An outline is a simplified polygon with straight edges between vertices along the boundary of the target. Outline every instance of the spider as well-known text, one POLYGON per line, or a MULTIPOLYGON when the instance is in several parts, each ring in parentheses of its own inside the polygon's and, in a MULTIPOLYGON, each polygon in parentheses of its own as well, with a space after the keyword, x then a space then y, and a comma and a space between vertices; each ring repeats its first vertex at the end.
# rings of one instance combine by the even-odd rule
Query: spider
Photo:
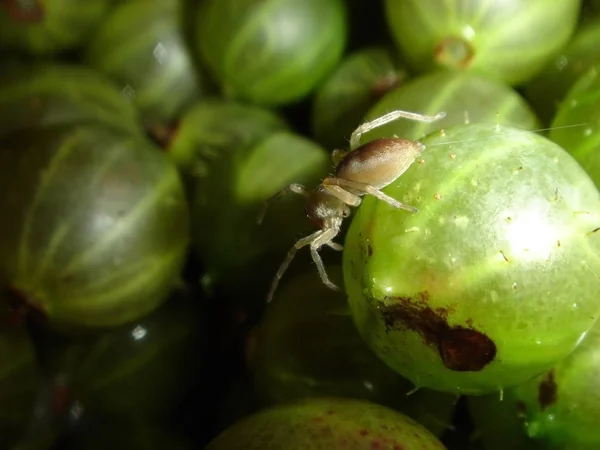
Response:
POLYGON ((409 168, 416 158, 426 147, 420 142, 396 137, 376 139, 365 144, 359 145, 363 134, 390 122, 401 118, 430 123, 446 117, 444 112, 431 116, 399 110, 395 110, 371 121, 362 124, 351 134, 349 151, 334 150, 332 154, 335 164, 335 175, 325 178, 315 189, 308 189, 302 185, 294 183, 287 186, 266 201, 258 219, 260 225, 270 203, 291 192, 307 197, 306 214, 318 230, 309 236, 299 239, 291 249, 274 277, 267 299, 267 303, 271 302, 280 280, 289 266, 298 250, 306 246, 310 247, 311 255, 323 283, 332 290, 341 291, 339 287, 330 281, 318 251, 324 245, 341 252, 344 246, 332 240, 339 234, 343 220, 351 215, 351 208, 361 205, 361 195, 371 195, 396 208, 415 213, 418 209, 404 204, 380 191, 396 180, 409 168))

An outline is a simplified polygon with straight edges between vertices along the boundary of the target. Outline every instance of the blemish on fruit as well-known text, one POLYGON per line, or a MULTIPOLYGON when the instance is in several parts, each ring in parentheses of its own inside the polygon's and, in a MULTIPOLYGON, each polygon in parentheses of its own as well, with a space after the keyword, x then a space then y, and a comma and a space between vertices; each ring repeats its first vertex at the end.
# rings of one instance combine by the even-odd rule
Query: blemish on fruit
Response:
POLYGON ((506 256, 504 252, 501 250, 500 249, 500 253, 504 260, 504 261, 508 263, 509 261, 509 260, 506 256))
POLYGON ((416 161, 420 164, 426 163, 425 162, 425 160, 421 158, 416 161))
POLYGON ((586 234, 591 234, 595 233, 600 230, 600 227, 598 227, 589 232, 586 234))
POLYGON ((541 408, 543 410, 555 403, 557 400, 557 387, 554 376, 554 370, 550 370, 541 382, 538 388, 538 401, 541 408))
POLYGON ((439 200, 441 199, 441 195, 439 193, 435 193, 433 197, 434 197, 435 200, 439 200))
POLYGON ((517 415, 517 416, 522 418, 526 416, 527 410, 526 404, 524 402, 520 401, 518 401, 517 403, 516 401, 517 415))
POLYGON ((372 257, 373 253, 373 249, 371 244, 369 242, 367 245, 367 249, 368 257, 372 257))
POLYGON ((485 334, 474 329, 470 320, 466 322, 467 327, 459 326, 449 326, 447 318, 454 308, 433 308, 428 305, 429 295, 427 291, 418 293, 415 297, 394 297, 396 303, 384 306, 380 309, 386 328, 386 332, 402 329, 414 331, 421 335, 426 344, 437 350, 444 365, 450 370, 464 372, 473 372, 480 371, 496 357, 496 347, 494 342, 485 334))
POLYGON ((522 166, 517 167, 519 168, 513 169, 513 172, 511 172, 515 175, 519 173, 523 168, 522 166))
POLYGON ((369 434, 368 430, 364 429, 362 429, 359 431, 359 435, 365 437, 363 436, 367 436, 369 434))
POLYGON ((462 372, 474 372, 482 370, 487 364, 495 358, 496 352, 496 347, 493 341, 486 335, 478 331, 467 328, 455 328, 440 336, 439 351, 440 355, 445 366, 451 370, 462 372))
POLYGON ((450 153, 449 156, 450 159, 454 159, 456 158, 456 154, 454 153, 450 153))
POLYGON ((371 95, 372 99, 377 100, 382 97, 395 87, 399 86, 405 77, 403 73, 391 72, 381 77, 371 86, 371 95))

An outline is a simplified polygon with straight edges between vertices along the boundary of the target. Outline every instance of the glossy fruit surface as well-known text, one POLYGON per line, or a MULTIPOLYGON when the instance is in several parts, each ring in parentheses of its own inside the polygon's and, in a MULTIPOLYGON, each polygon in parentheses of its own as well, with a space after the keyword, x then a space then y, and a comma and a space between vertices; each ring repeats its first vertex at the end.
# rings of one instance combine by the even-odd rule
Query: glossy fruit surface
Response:
POLYGON ((252 145, 262 140, 269 134, 275 131, 289 130, 289 126, 284 120, 271 110, 256 106, 225 100, 212 98, 200 101, 187 111, 178 124, 177 131, 168 149, 168 154, 176 164, 186 181, 194 183, 207 176, 210 172, 212 163, 238 148, 252 145))
POLYGON ((600 17, 581 26, 569 42, 554 59, 549 62, 541 72, 524 87, 524 94, 526 98, 533 106, 545 124, 549 124, 560 107, 562 101, 569 90, 580 76, 600 61, 600 47, 598 43, 600 39, 600 17))
POLYGON ((384 189, 387 194, 419 209, 414 215, 397 209, 373 198, 365 198, 348 231, 344 252, 344 276, 351 309, 360 333, 378 356, 417 385, 450 392, 482 394, 513 386, 547 370, 569 354, 598 317, 600 302, 596 294, 600 279, 592 275, 600 270, 600 241, 594 232, 600 222, 600 194, 583 169, 559 146, 532 132, 489 124, 455 126, 427 136, 423 141, 427 148, 403 176, 384 189))
MULTIPOLYGON (((388 406, 403 412, 425 426, 434 434, 441 435, 450 423, 456 397, 422 389, 410 395, 406 395, 414 388, 412 384, 398 375, 375 356, 361 338, 356 329, 344 295, 333 291, 324 286, 313 266, 306 263, 304 271, 282 286, 267 309, 258 329, 252 363, 255 387, 264 404, 275 404, 308 397, 324 397, 335 396, 367 400, 388 406), (436 396, 436 408, 425 413, 418 406, 431 395, 436 396)), ((328 266, 327 270, 333 281, 341 285, 342 271, 341 266, 328 266)))
POLYGON ((600 327, 596 324, 575 351, 548 372, 511 390, 509 398, 526 434, 531 440, 552 448, 575 448, 583 450, 592 450, 600 447, 600 431, 597 426, 597 418, 600 413, 600 399, 597 394, 600 377, 600 327))
POLYGON ((265 266, 264 259, 270 257, 278 264, 300 234, 311 232, 312 228, 304 215, 304 197, 291 194, 272 204, 267 211, 263 223, 257 225, 257 220, 266 200, 290 183, 301 183, 312 187, 326 174, 331 162, 329 154, 317 144, 291 131, 284 122, 273 113, 259 107, 221 101, 204 102, 193 108, 183 121, 180 132, 173 142, 171 155, 184 173, 188 174, 192 212, 192 237, 194 248, 204 263, 211 283, 221 283, 231 289, 239 289, 241 295, 248 296, 252 286, 270 278, 276 269, 265 266), (239 283, 230 283, 236 276, 239 283))
POLYGON ((147 126, 161 125, 176 119, 178 115, 206 90, 205 83, 202 75, 194 65, 191 54, 183 35, 182 17, 186 12, 182 9, 184 1, 155 0, 151 1, 129 1, 118 4, 100 28, 95 32, 85 50, 85 59, 88 64, 113 78, 138 107, 147 126))
POLYGON ((318 89, 313 100, 312 113, 312 130, 318 141, 328 148, 336 148, 345 149, 351 134, 358 125, 362 122, 367 111, 383 96, 388 92, 406 81, 408 74, 402 67, 400 62, 392 50, 385 47, 371 47, 356 51, 348 56, 318 89))
POLYGON ((386 0, 386 11, 388 23, 396 43, 413 67, 421 72, 430 71, 436 68, 477 72, 512 85, 520 84, 538 73, 551 58, 555 56, 570 38, 576 27, 580 9, 580 0, 557 0, 550 3, 545 0, 477 0, 468 2, 437 0, 386 0))
POLYGON ((333 69, 340 59, 345 46, 347 30, 345 3, 341 0, 269 0, 258 2, 251 0, 208 0, 201 3, 197 13, 196 40, 199 53, 219 83, 225 95, 264 105, 280 105, 296 101, 307 95, 333 69))
POLYGON ((376 448, 384 448, 410 450, 441 450, 445 448, 435 437, 419 424, 406 416, 379 405, 363 401, 344 399, 323 398, 306 400, 270 408, 246 417, 226 430, 207 446, 205 450, 249 450, 269 448, 293 450, 331 449, 358 450, 368 450, 376 448))
POLYGON ((481 396, 472 396, 467 399, 469 413, 475 430, 476 442, 481 445, 481 450, 548 450, 548 446, 541 442, 531 439, 526 433, 522 418, 524 408, 516 402, 513 393, 514 389, 506 389, 500 399, 499 393, 481 396))
POLYGON ((442 111, 446 113, 446 117, 432 123, 427 123, 401 119, 392 122, 363 135, 363 143, 372 140, 371 136, 390 136, 394 135, 409 139, 419 139, 431 132, 466 123, 497 123, 530 130, 539 128, 540 124, 535 114, 523 98, 513 88, 473 73, 437 71, 414 78, 389 93, 370 109, 365 120, 372 120, 390 111, 397 109, 431 115, 435 115, 442 111))
POLYGON ((14 132, 39 127, 45 128, 54 126, 96 122, 126 130, 137 131, 140 124, 138 114, 133 104, 123 97, 114 83, 103 75, 91 69, 79 65, 59 63, 21 64, 9 65, 0 70, 0 137, 14 132))
POLYGON ((79 47, 83 44, 93 30, 106 16, 114 0, 87 0, 83 3, 79 0, 33 0, 29 1, 9 0, 3 0, 0 4, 0 47, 18 50, 37 55, 48 55, 79 47))
POLYGON ((8 281, 11 289, 25 304, 45 314, 50 323, 59 326, 115 326, 143 316, 155 308, 164 300, 180 273, 189 239, 188 207, 181 182, 176 169, 161 152, 139 135, 122 134, 101 126, 83 125, 14 135, 0 144, 0 159, 3 175, 0 179, 0 192, 8 193, 0 199, 1 220, 0 225, 0 270, 8 281))
POLYGON ((200 318, 198 308, 193 299, 176 290, 163 306, 152 313, 129 324, 96 337, 79 340, 69 348, 65 356, 63 370, 69 379, 73 397, 88 411, 99 411, 114 417, 131 417, 152 419, 163 418, 174 411, 175 407, 189 390, 191 383, 198 373, 198 369, 204 362, 202 335, 205 325, 200 318))
POLYGON ((573 156, 588 173, 600 188, 600 156, 598 150, 600 146, 600 63, 589 69, 580 77, 568 92, 553 121, 549 135, 550 139, 559 144, 573 156))

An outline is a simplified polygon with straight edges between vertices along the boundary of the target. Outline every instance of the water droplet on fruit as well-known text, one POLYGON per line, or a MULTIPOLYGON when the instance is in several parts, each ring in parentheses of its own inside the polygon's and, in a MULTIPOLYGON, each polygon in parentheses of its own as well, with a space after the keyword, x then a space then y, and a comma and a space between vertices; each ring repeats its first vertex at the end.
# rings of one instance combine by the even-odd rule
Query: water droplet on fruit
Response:
POLYGON ((147 334, 147 330, 144 327, 137 325, 132 332, 132 335, 135 340, 139 340, 143 339, 146 335, 147 334))
POLYGON ((564 55, 562 55, 556 59, 555 66, 558 70, 564 70, 568 64, 568 58, 564 55))
POLYGON ((473 39, 475 36, 475 30, 469 25, 467 25, 463 27, 462 33, 464 37, 468 40, 473 40, 473 39))
POLYGON ((125 85, 121 91, 122 96, 126 98, 128 100, 132 100, 135 98, 136 94, 135 90, 128 84, 126 85, 125 85))
POLYGON ((166 61, 168 56, 168 52, 165 46, 159 41, 155 47, 153 51, 153 55, 159 64, 163 65, 166 61))

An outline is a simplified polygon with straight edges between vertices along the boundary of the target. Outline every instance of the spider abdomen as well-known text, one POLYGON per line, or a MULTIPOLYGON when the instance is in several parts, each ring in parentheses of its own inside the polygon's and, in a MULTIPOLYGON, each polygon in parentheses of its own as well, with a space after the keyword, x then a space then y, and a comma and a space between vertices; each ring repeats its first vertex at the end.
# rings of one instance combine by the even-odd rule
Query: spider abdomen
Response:
POLYGON ((384 138, 371 141, 348 153, 336 168, 336 177, 350 181, 367 184, 379 189, 388 185, 404 173, 424 148, 420 142, 397 138, 384 138))

